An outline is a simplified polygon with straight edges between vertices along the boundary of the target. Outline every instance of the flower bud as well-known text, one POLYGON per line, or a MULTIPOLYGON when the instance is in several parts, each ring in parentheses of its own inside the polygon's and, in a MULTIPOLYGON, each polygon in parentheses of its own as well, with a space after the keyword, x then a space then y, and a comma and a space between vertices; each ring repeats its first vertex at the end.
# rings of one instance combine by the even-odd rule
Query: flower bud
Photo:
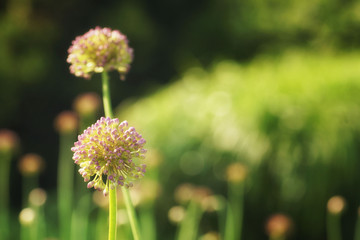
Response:
POLYGON ((231 164, 227 167, 226 174, 227 181, 233 183, 239 183, 244 181, 246 177, 247 173, 247 169, 246 168, 243 164, 239 163, 235 163, 231 164))
POLYGON ((9 152, 13 151, 17 148, 19 144, 19 140, 17 134, 14 132, 10 130, 6 129, 0 129, 0 152, 9 152))
POLYGON ((45 165, 45 163, 42 157, 37 154, 31 153, 24 155, 20 160, 18 165, 20 173, 24 176, 32 176, 37 174, 42 171, 45 165))
POLYGON ((56 117, 55 122, 55 129, 60 133, 70 133, 76 131, 78 126, 78 119, 75 113, 71 111, 63 111, 56 117))
POLYGON ((81 116, 87 116, 93 114, 95 114, 99 109, 101 104, 101 100, 98 94, 94 93, 85 93, 76 97, 73 104, 73 109, 81 116))
POLYGON ((175 190, 175 200, 179 203, 183 204, 189 202, 192 198, 194 194, 195 188, 192 184, 188 183, 186 183, 179 185, 175 190))
POLYGON ((201 236, 199 240, 219 240, 221 239, 219 233, 212 231, 210 232, 209 232, 201 236))
POLYGON ((332 196, 328 201, 327 206, 328 212, 332 214, 337 215, 342 213, 345 207, 346 203, 344 198, 340 196, 332 196))
POLYGON ((35 211, 33 209, 29 208, 25 208, 20 212, 19 217, 20 224, 25 226, 29 226, 34 222, 36 215, 35 211))
POLYGON ((184 219, 185 215, 185 211, 184 207, 180 206, 175 206, 171 208, 170 209, 168 212, 168 217, 171 222, 176 223, 176 224, 181 222, 184 219))
POLYGON ((292 227, 292 223, 291 219, 287 216, 282 214, 273 214, 267 221, 266 226, 266 230, 267 234, 273 238, 276 238, 283 237, 290 233, 290 231, 292 227))
POLYGON ((29 194, 29 200, 30 204, 34 206, 39 207, 45 204, 47 198, 47 194, 46 194, 45 190, 44 190, 40 188, 35 188, 37 189, 33 189, 29 194))

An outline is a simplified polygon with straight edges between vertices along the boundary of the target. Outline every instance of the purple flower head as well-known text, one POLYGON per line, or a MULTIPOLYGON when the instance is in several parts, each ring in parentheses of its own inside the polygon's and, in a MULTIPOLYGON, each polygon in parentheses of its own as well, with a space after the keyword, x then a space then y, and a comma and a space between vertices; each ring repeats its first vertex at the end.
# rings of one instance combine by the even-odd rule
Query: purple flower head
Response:
POLYGON ((68 50, 69 56, 68 54, 67 62, 71 64, 70 68, 71 74, 89 79, 93 73, 100 73, 104 71, 117 70, 120 74, 122 78, 129 71, 133 56, 133 49, 128 46, 128 41, 125 35, 123 35, 119 30, 112 30, 109 28, 103 28, 97 27, 94 29, 90 29, 88 32, 81 36, 77 36, 68 50))
POLYGON ((138 179, 144 176, 146 164, 136 164, 135 160, 139 159, 141 160, 145 158, 146 150, 143 148, 146 142, 138 132, 132 127, 128 128, 127 120, 121 123, 117 118, 113 119, 103 117, 90 127, 87 128, 82 134, 78 136, 78 140, 71 149, 74 153, 73 158, 74 162, 80 166, 79 172, 87 183, 88 188, 92 187, 107 194, 109 186, 112 190, 115 186, 120 186, 131 187, 133 180, 138 179))

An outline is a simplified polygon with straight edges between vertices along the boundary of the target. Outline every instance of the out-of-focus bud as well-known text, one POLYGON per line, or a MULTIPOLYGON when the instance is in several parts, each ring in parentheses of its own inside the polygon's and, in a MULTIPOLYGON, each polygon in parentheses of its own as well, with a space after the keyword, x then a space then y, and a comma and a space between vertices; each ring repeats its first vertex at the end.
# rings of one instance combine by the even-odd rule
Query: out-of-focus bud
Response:
POLYGON ((216 232, 212 231, 209 232, 201 236, 199 240, 220 240, 221 238, 220 239, 220 234, 216 232))
POLYGON ((327 205, 327 209, 329 213, 337 215, 342 213, 345 207, 346 203, 346 202, 344 198, 340 196, 332 196, 328 201, 327 205))
POLYGON ((228 182, 235 183, 239 183, 244 181, 247 175, 247 170, 245 166, 243 164, 239 163, 233 163, 228 166, 226 172, 226 178, 228 182))
POLYGON ((179 203, 184 204, 188 202, 192 199, 194 194, 195 188, 192 184, 188 183, 186 183, 179 185, 175 190, 175 200, 179 203))
POLYGON ((77 130, 78 126, 78 120, 77 116, 74 112, 70 111, 63 111, 56 117, 55 122, 55 128, 58 132, 63 134, 75 132, 77 130))
POLYGON ((31 176, 36 175, 41 172, 44 168, 45 167, 45 163, 42 157, 37 154, 31 153, 24 155, 20 160, 18 165, 20 173, 24 176, 31 176))
POLYGON ((20 224, 25 226, 29 226, 34 222, 36 215, 35 211, 33 209, 29 208, 25 208, 20 212, 19 217, 20 224))
POLYGON ((209 212, 219 211, 224 208, 224 201, 225 201, 222 196, 211 195, 206 197, 205 197, 202 202, 202 208, 209 212))
POLYGON ((29 194, 29 200, 30 204, 36 207, 39 207, 45 204, 47 198, 47 194, 46 194, 45 190, 44 190, 40 188, 34 188, 29 194))
POLYGON ((18 147, 19 143, 19 139, 16 133, 10 130, 6 129, 0 129, 0 152, 11 152, 13 151, 18 147))
POLYGON ((170 209, 168 212, 168 217, 170 221, 177 224, 181 222, 184 219, 185 215, 185 211, 184 207, 180 206, 175 206, 171 208, 170 209))
POLYGON ((87 116, 93 114, 95 114, 99 109, 101 104, 101 100, 99 95, 95 93, 91 92, 92 93, 85 93, 80 95, 75 98, 73 105, 73 109, 81 116, 87 116))
POLYGON ((192 200, 199 204, 206 210, 208 206, 207 207, 204 203, 208 197, 212 196, 212 192, 209 188, 202 186, 198 186, 200 187, 195 187, 193 194, 193 196, 192 200))
POLYGON ((287 216, 283 214, 274 214, 267 220, 266 227, 266 231, 269 236, 273 238, 278 238, 283 237, 289 234, 291 230, 292 226, 292 222, 290 218, 287 216))

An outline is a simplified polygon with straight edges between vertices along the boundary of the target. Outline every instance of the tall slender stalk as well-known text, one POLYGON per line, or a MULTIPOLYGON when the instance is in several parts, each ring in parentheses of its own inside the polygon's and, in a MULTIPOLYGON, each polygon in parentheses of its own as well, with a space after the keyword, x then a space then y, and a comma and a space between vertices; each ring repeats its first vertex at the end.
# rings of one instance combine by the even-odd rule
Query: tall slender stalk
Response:
POLYGON ((6 152, 7 153, 1 153, 0 151, 0 192, 2 193, 2 197, 0 197, 0 238, 3 239, 8 239, 9 237, 9 182, 10 166, 11 154, 6 152))
POLYGON ((116 186, 114 189, 110 189, 109 192, 109 232, 108 239, 111 240, 116 240, 117 220, 117 199, 116 186))
POLYGON ((185 217, 179 226, 178 234, 176 238, 178 240, 193 240, 197 239, 198 232, 198 228, 203 212, 200 205, 195 200, 191 200, 187 208, 185 217))
POLYGON ((242 235, 243 219, 244 192, 244 186, 247 173, 247 169, 241 162, 236 162, 231 164, 227 167, 226 174, 227 179, 228 183, 228 199, 226 217, 225 225, 224 230, 224 240, 230 240, 235 239, 240 240, 242 235))
MULTIPOLYGON (((72 215, 71 240, 85 240, 89 239, 89 226, 90 222, 89 219, 91 203, 91 195, 90 191, 86 188, 84 188, 84 181, 80 174, 75 174, 75 199, 76 205, 72 215)), ((80 134, 89 126, 96 120, 95 112, 87 113, 85 114, 81 111, 82 109, 78 107, 74 107, 79 116, 79 132, 80 134)))
POLYGON ((113 118, 113 114, 111 101, 110 92, 109 79, 108 74, 105 70, 103 73, 102 71, 102 87, 103 97, 103 101, 105 116, 108 117, 113 118))
POLYGON ((75 137, 75 133, 60 133, 60 144, 58 170, 58 200, 59 218, 60 240, 70 239, 71 222, 72 214, 73 192, 73 186, 74 184, 73 179, 74 165, 72 161, 72 154, 70 150, 73 143, 75 137))
POLYGON ((327 215, 327 239, 330 240, 342 240, 341 231, 341 222, 340 224, 341 215, 339 214, 333 214, 328 212, 327 215))
POLYGON ((122 190, 124 200, 126 208, 128 215, 131 228, 133 234, 134 240, 139 240, 141 239, 140 234, 137 218, 135 212, 130 196, 129 191, 128 189, 123 187, 122 190))
POLYGON ((354 240, 360 240, 360 208, 359 206, 358 211, 357 219, 355 227, 354 240))
POLYGON ((226 221, 225 230, 225 234, 224 239, 226 240, 237 239, 241 239, 242 232, 243 218, 243 212, 244 190, 244 182, 229 182, 229 199, 228 203, 226 221))
MULTIPOLYGON (((117 204, 116 197, 117 199, 116 192, 116 188, 112 189, 110 187, 109 192, 109 233, 108 240, 116 240, 116 219, 117 209, 116 202, 117 204)), ((122 190, 129 219, 134 239, 135 240, 140 240, 140 233, 134 207, 131 200, 128 189, 123 186, 122 190)), ((103 100, 105 116, 108 117, 113 118, 113 115, 110 94, 109 79, 108 74, 105 70, 102 74, 102 82, 103 100)))
POLYGON ((341 226, 341 216, 344 210, 346 203, 345 199, 341 196, 337 195, 330 198, 327 203, 327 216, 326 220, 327 234, 327 239, 330 240, 340 240, 342 239, 341 226))

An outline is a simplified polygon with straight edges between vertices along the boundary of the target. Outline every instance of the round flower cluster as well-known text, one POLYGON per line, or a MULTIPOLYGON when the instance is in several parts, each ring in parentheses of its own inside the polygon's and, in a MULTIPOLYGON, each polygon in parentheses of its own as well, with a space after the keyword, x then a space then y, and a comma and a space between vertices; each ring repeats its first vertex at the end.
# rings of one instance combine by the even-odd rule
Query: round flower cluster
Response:
POLYGON ((127 120, 120 123, 117 118, 114 119, 101 117, 96 123, 84 130, 83 134, 79 135, 74 147, 71 149, 74 153, 73 158, 74 162, 80 166, 79 172, 83 177, 85 182, 89 182, 87 186, 89 188, 93 187, 98 190, 103 191, 104 195, 107 195, 110 186, 111 190, 116 186, 121 186, 130 187, 133 185, 131 181, 144 176, 146 165, 144 164, 137 165, 132 161, 136 158, 145 159, 146 149, 143 148, 146 142, 144 138, 131 127, 128 128, 127 120), (90 181, 92 175, 94 178, 90 181))
POLYGON ((68 51, 69 54, 66 62, 71 63, 70 70, 75 76, 80 76, 89 79, 93 73, 100 73, 104 71, 117 70, 123 79, 124 75, 129 71, 131 62, 133 58, 133 49, 128 46, 128 41, 125 35, 123 35, 119 30, 112 30, 109 28, 103 28, 97 27, 92 29, 83 35, 76 37, 68 51))

